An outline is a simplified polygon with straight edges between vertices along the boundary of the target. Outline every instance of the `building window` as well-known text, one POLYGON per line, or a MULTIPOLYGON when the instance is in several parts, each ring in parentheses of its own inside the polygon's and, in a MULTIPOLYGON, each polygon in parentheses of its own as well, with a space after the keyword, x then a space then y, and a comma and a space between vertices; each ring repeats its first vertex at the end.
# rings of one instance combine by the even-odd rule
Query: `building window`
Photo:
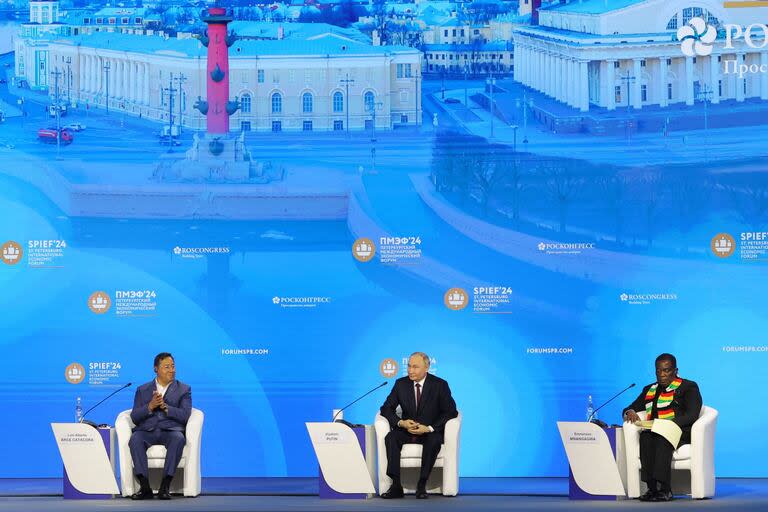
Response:
POLYGON ((456 37, 457 33, 456 29, 453 29, 452 32, 452 36, 455 37, 456 37))
POLYGON ((274 92, 271 97, 271 109, 272 113, 282 113, 282 97, 280 93, 274 92))
POLYGON ((263 69, 259 69, 257 72, 257 77, 258 83, 264 83, 265 79, 264 75, 264 71, 263 69))
POLYGON ((405 64, 405 78, 411 78, 412 76, 412 66, 410 63, 406 63, 408 64, 405 64))
POLYGON ((682 24, 686 26, 693 16, 693 9, 691 8, 684 8, 682 12, 683 15, 682 24))
POLYGON ((723 93, 723 84, 722 80, 718 80, 718 96, 721 97, 722 97, 723 93))
POLYGON ((614 61, 614 69, 619 69, 620 67, 620 62, 618 61, 614 61))
POLYGON ((344 129, 342 120, 334 120, 333 125, 333 130, 336 131, 341 131, 344 129))
POLYGON ((313 131, 313 123, 312 121, 305 120, 303 123, 302 127, 303 131, 307 132, 309 131, 313 131))
POLYGON ((672 100, 673 94, 672 83, 668 83, 667 86, 667 98, 668 100, 672 100))
POLYGON ((282 122, 277 120, 271 122, 271 131, 274 132, 281 132, 282 130, 282 122))
POLYGON ((333 112, 344 112, 344 107, 343 102, 344 104, 343 94, 337 91, 333 94, 332 98, 332 102, 333 112))
POLYGON ((615 97, 615 102, 616 104, 620 104, 622 100, 621 86, 615 86, 615 93, 614 91, 615 97))
POLYGON ((313 97, 311 93, 307 92, 302 95, 302 111, 305 113, 313 113, 313 97))
POLYGON ((373 92, 369 91, 364 94, 364 106, 366 112, 373 112, 375 108, 375 97, 373 92))
POLYGON ((404 65, 402 64, 397 64, 396 67, 396 75, 399 79, 404 77, 404 65))
POLYGON ((129 25, 129 19, 128 17, 125 17, 121 18, 121 24, 127 25, 128 23, 129 25))
POLYGON ((408 122, 408 116, 404 114, 401 114, 400 122, 403 124, 407 124, 408 122))
POLYGON ((83 23, 84 25, 88 25, 91 24, 91 18, 86 17, 86 18, 83 19, 83 23))
POLYGON ((746 96, 747 92, 747 80, 744 80, 743 83, 743 92, 746 96))
POLYGON ((444 37, 447 37, 448 35, 448 31, 446 28, 444 31, 444 37))
POLYGON ((672 60, 671 58, 667 58, 666 61, 667 66, 671 66, 672 64, 672 60))
POLYGON ((249 121, 242 121, 241 124, 241 131, 243 132, 247 132, 251 131, 251 122, 249 121))
POLYGON ((647 85, 643 84, 641 86, 641 100, 642 102, 646 102, 648 101, 647 94, 647 85))
POLYGON ((143 21, 143 18, 139 17, 136 17, 135 20, 135 24, 137 25, 141 25, 143 21))
POLYGON ((697 63, 697 58, 695 57, 693 57, 693 59, 692 63, 695 64, 697 63))
POLYGON ((646 61, 645 59, 641 59, 640 64, 641 67, 646 67, 646 61))
POLYGON ((251 113, 251 101, 252 103, 251 95, 247 93, 246 93, 242 95, 241 100, 241 112, 244 113, 251 113))
POLYGON ((99 24, 103 24, 103 18, 99 17, 96 18, 96 23, 99 24))
POLYGON ((667 30, 677 30, 678 26, 678 22, 677 15, 676 13, 669 21, 667 25, 667 30))
POLYGON ((116 23, 116 18, 110 18, 109 17, 108 22, 110 25, 115 25, 116 23))

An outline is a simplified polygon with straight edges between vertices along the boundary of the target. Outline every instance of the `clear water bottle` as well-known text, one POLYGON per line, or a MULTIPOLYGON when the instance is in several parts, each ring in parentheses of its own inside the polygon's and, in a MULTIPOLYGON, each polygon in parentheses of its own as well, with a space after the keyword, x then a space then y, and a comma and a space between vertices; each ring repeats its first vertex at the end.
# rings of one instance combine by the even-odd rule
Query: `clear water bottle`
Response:
POLYGON ((587 418, 587 421, 591 421, 592 419, 596 419, 596 414, 595 416, 594 409, 592 395, 588 395, 586 414, 587 418))
POLYGON ((75 414, 75 422, 80 423, 83 417, 83 411, 82 406, 81 397, 77 397, 76 401, 75 414))

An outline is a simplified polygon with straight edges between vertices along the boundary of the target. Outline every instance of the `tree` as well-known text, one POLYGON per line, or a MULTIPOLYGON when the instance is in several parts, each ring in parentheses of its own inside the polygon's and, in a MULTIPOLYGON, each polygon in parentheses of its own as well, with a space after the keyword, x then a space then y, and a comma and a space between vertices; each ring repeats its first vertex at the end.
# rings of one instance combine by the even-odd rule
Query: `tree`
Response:
POLYGON ((656 215, 661 201, 664 194, 663 177, 660 171, 654 169, 643 171, 640 175, 633 180, 638 193, 639 199, 643 207, 646 230, 646 236, 648 248, 652 247, 655 235, 655 231, 654 227, 656 215))
POLYGON ((575 193, 583 183, 584 179, 575 175, 573 171, 573 163, 561 161, 543 162, 537 170, 544 177, 546 186, 550 195, 555 202, 558 212, 558 231, 562 233, 566 232, 568 209, 575 193))
POLYGON ((679 174, 668 180, 668 190, 678 217, 678 227, 681 234, 679 238, 681 252, 684 254, 688 252, 688 240, 690 231, 702 215, 708 203, 711 190, 709 182, 706 177, 690 173, 679 174))
POLYGON ((628 183, 626 175, 622 173, 616 173, 597 177, 597 187, 601 198, 605 200, 608 206, 608 210, 612 213, 615 220, 614 229, 614 235, 617 245, 622 243, 625 219, 624 214, 624 209, 627 198, 627 189, 628 183))

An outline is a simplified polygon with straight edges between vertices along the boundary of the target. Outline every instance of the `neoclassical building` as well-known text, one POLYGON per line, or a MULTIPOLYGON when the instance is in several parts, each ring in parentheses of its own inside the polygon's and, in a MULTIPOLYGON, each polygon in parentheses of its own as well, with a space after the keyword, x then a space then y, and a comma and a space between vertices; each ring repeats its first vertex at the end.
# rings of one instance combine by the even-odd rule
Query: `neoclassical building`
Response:
MULTIPOLYGON (((395 126, 420 124, 422 105, 420 90, 421 54, 417 49, 397 46, 376 46, 336 33, 315 33, 303 37, 293 33, 291 39, 240 39, 230 47, 230 97, 240 99, 241 107, 231 118, 231 130, 260 131, 321 131, 371 128, 389 129, 395 126)), ((16 75, 55 95, 53 76, 59 73, 59 96, 87 108, 98 107, 168 123, 172 115, 174 124, 204 129, 205 119, 194 107, 197 97, 205 98, 206 70, 206 50, 197 38, 169 38, 156 35, 101 31, 76 35, 62 33, 60 29, 35 37, 18 37, 16 75)))
POLYGON ((728 72, 735 65, 744 64, 768 67, 768 48, 750 48, 742 39, 734 40, 734 49, 726 49, 722 27, 728 23, 748 25, 764 19, 768 9, 759 7, 726 8, 721 0, 696 0, 677 2, 666 0, 572 0, 546 5, 539 9, 539 25, 515 26, 514 33, 515 79, 553 98, 581 111, 588 111, 592 105, 611 109, 630 105, 636 110, 648 105, 669 106, 675 104, 692 105, 696 100, 706 99, 716 103, 729 98, 741 102, 748 98, 768 99, 768 73, 752 73, 742 76, 728 72), (684 56, 676 36, 678 28, 688 24, 696 16, 721 31, 712 48, 711 56, 684 56))

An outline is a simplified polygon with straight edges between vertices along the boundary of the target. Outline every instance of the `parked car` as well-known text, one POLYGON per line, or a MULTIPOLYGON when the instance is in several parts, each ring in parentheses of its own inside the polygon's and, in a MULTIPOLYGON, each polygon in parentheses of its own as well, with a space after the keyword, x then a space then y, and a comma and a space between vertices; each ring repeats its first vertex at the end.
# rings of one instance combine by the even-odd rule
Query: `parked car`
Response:
POLYGON ((63 128, 58 131, 54 128, 42 128, 38 130, 38 140, 41 142, 51 144, 56 144, 60 136, 60 143, 67 145, 72 143, 74 139, 74 135, 72 131, 67 128, 63 128))
POLYGON ((444 103, 449 104, 457 104, 462 102, 459 99, 455 98, 449 98, 451 97, 444 99, 444 103))
POLYGON ((87 126, 81 123, 71 123, 64 127, 75 132, 79 132, 85 130, 87 126))

